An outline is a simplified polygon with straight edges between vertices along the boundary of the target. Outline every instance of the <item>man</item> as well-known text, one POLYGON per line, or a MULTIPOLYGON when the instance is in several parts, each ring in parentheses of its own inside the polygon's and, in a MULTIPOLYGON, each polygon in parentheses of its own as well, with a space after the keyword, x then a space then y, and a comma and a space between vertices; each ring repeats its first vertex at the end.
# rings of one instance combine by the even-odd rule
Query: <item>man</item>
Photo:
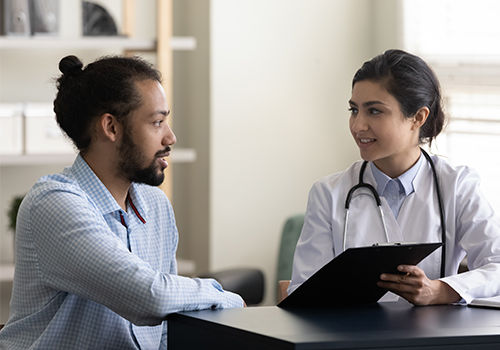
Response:
POLYGON ((80 60, 73 55, 62 59, 59 65, 62 75, 57 81, 58 92, 54 104, 57 121, 79 150, 75 163, 60 174, 42 177, 28 193, 20 207, 16 235, 16 269, 9 321, 0 333, 0 349, 166 349, 166 316, 172 312, 210 308, 241 307, 244 303, 238 295, 224 291, 216 281, 209 279, 192 279, 178 276, 175 257, 178 238, 173 211, 167 198, 157 186, 163 181, 167 157, 176 138, 166 121, 169 111, 158 72, 139 58, 108 57, 98 60, 84 68, 80 60))

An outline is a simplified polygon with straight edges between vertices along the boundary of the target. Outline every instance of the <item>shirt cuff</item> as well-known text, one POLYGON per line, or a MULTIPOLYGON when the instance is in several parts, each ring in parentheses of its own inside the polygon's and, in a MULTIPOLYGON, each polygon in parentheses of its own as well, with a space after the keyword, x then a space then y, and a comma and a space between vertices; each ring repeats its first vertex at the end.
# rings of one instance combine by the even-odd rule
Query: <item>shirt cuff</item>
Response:
POLYGON ((225 291, 220 284, 220 283, 215 280, 212 280, 212 285, 220 292, 221 292, 222 301, 221 302, 216 308, 233 308, 244 307, 244 300, 237 294, 229 291, 225 291))

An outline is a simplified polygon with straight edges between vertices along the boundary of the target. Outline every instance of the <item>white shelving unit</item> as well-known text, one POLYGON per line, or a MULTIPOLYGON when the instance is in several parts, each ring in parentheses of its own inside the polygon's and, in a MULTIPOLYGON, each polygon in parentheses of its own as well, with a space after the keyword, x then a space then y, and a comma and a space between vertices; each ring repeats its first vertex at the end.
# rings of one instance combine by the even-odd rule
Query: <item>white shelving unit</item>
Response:
POLYGON ((14 264, 0 264, 0 282, 10 282, 13 280, 14 276, 14 272, 15 268, 14 264))
MULTIPOLYGON (((121 51, 154 51, 156 47, 156 40, 125 38, 127 37, 85 37, 76 39, 68 38, 46 37, 0 37, 0 50, 21 49, 27 49, 31 50, 42 49, 80 49, 84 50, 91 49, 113 49, 121 51)), ((172 37, 170 41, 170 49, 175 51, 186 50, 194 50, 197 44, 195 38, 191 37, 172 37)))
MULTIPOLYGON (((172 103, 172 51, 196 50, 197 43, 195 37, 176 37, 172 35, 172 0, 122 0, 123 20, 121 30, 126 36, 81 37, 76 28, 81 27, 80 17, 75 14, 79 8, 80 0, 65 1, 61 5, 61 11, 68 16, 61 16, 60 36, 0 36, 0 79, 2 83, 0 103, 19 103, 24 104, 50 101, 54 97, 50 92, 54 85, 53 78, 60 73, 54 70, 63 55, 75 54, 83 59, 85 65, 97 57, 108 54, 144 54, 146 59, 150 58, 156 65, 163 77, 168 101, 172 103), (152 24, 156 15, 156 26, 152 24), (142 18, 142 22, 135 21, 142 18)), ((8 250, 10 236, 6 231, 6 213, 9 200, 15 195, 25 193, 33 183, 34 179, 47 173, 57 171, 73 163, 76 153, 61 149, 59 153, 43 154, 27 154, 26 143, 27 138, 24 133, 22 154, 0 154, 0 263, 10 261, 8 250)), ((170 157, 170 163, 187 163, 196 161, 196 153, 194 149, 174 147, 170 157)), ((161 187, 167 195, 171 197, 172 185, 171 172, 166 172, 166 185, 161 187)))

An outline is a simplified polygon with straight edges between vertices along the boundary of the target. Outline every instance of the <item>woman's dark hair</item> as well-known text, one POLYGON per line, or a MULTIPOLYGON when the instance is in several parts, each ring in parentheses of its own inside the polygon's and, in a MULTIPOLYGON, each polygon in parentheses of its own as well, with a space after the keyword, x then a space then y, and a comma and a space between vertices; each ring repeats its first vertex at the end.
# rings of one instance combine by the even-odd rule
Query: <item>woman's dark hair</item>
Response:
POLYGON ((126 117, 141 105, 141 98, 135 86, 135 82, 146 80, 154 80, 161 82, 160 73, 150 64, 138 57, 129 57, 109 56, 101 58, 83 68, 82 62, 75 56, 66 56, 59 63, 59 69, 63 74, 56 80, 57 93, 54 103, 54 110, 58 124, 62 129, 72 140, 78 149, 83 152, 88 148, 91 140, 91 127, 93 119, 105 113, 110 113, 122 122, 126 123, 126 117))
POLYGON ((389 50, 364 63, 354 76, 352 83, 352 88, 358 81, 368 80, 378 82, 382 84, 390 94, 396 98, 405 117, 412 117, 420 108, 425 106, 429 108, 430 112, 426 121, 420 129, 419 139, 420 143, 431 143, 434 138, 440 133, 444 126, 445 118, 442 106, 442 102, 439 81, 429 66, 420 58, 401 50, 389 50))

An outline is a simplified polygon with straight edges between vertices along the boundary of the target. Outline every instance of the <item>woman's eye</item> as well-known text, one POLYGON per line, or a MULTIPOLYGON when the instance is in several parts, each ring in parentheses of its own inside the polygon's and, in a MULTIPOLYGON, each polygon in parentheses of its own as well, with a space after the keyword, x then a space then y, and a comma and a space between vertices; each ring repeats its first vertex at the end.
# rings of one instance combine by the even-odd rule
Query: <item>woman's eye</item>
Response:
POLYGON ((358 113, 358 109, 354 107, 351 107, 347 110, 352 114, 356 114, 358 113))
POLYGON ((152 124, 155 124, 153 125, 159 127, 159 125, 160 127, 163 121, 162 120, 158 120, 156 121, 152 124))
POLYGON ((381 111, 377 109, 373 108, 371 108, 370 110, 369 108, 369 113, 373 115, 377 115, 381 113, 381 111))

